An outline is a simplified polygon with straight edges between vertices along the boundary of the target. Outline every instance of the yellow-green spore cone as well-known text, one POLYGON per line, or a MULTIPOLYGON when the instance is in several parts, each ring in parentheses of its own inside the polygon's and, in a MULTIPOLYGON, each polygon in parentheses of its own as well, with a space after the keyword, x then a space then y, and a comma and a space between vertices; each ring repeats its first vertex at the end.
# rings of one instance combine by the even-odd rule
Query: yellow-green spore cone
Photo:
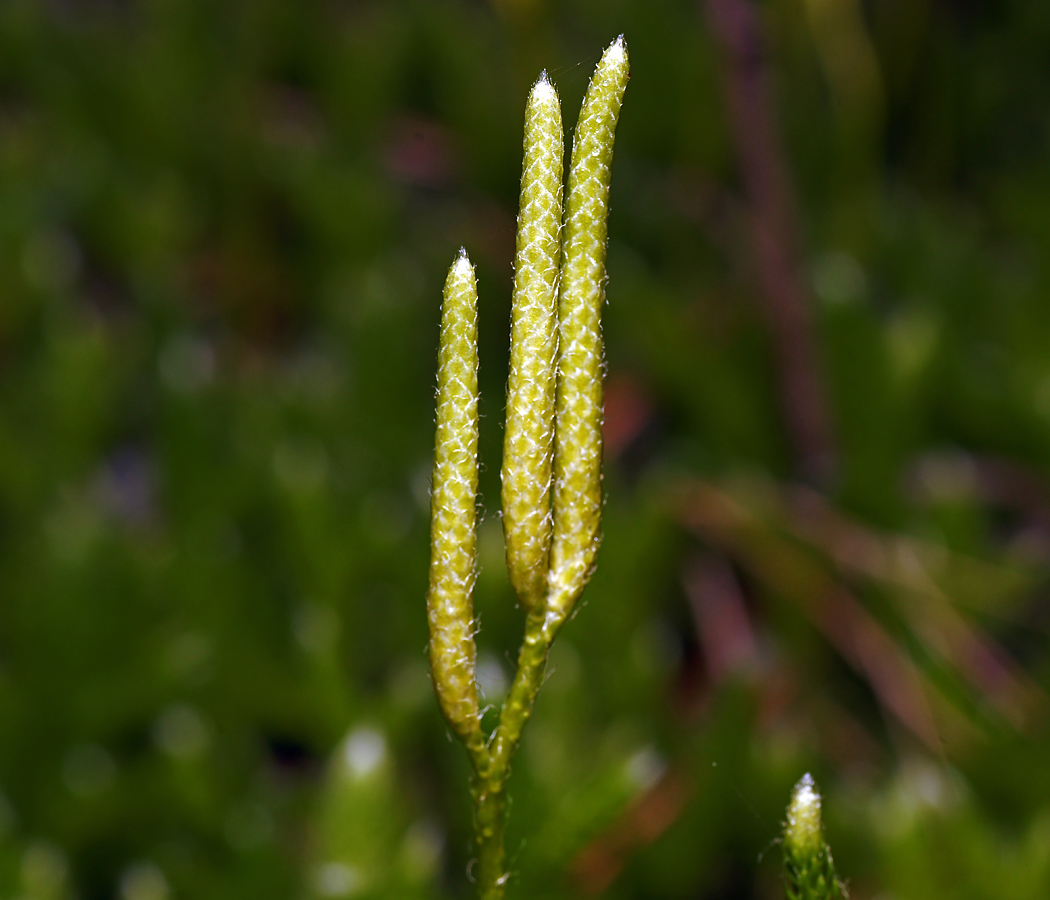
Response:
POLYGON ((507 394, 507 414, 502 471, 502 517, 509 575, 520 600, 528 610, 541 603, 546 593, 549 553, 552 527, 550 505, 554 425, 555 371, 558 323, 557 300, 561 221, 564 138, 559 97, 544 72, 531 90, 527 104, 512 308, 511 358, 507 394))
POLYGON ((448 273, 444 291, 439 355, 436 438, 431 497, 431 555, 427 604, 430 640, 429 655, 434 686, 442 712, 454 731, 470 746, 481 740, 475 669, 475 651, 472 595, 476 565, 476 498, 478 478, 477 292, 475 272, 463 250, 448 273))
POLYGON ((822 850, 824 843, 821 814, 821 799, 812 776, 807 773, 794 788, 788 809, 784 836, 785 844, 790 851, 801 856, 815 856, 822 850))
POLYGON ((566 617, 590 576, 600 540, 602 444, 603 356, 600 318, 604 295, 609 190, 615 130, 629 71, 628 51, 621 36, 606 50, 589 84, 575 131, 566 202, 559 301, 559 355, 557 384, 553 508, 554 522, 549 581, 548 615, 566 617))
POLYGON ((784 832, 783 848, 785 875, 784 883, 787 900, 848 900, 848 892, 837 874, 831 852, 824 836, 821 813, 821 797, 811 776, 807 773, 795 786, 788 809, 784 832))

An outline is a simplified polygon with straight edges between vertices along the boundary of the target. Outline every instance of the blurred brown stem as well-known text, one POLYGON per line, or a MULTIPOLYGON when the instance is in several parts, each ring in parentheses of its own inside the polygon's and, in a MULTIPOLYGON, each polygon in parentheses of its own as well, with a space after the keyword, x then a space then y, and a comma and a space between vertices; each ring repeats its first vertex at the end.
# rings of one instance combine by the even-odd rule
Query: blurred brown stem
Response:
POLYGON ((826 482, 834 471, 834 453, 818 366, 817 350, 809 299, 802 271, 797 236, 800 232, 789 175, 780 141, 769 90, 768 65, 761 25, 755 5, 749 0, 701 0, 712 33, 720 48, 720 66, 741 178, 749 205, 755 258, 762 296, 766 305, 776 353, 782 414, 798 469, 809 481, 826 482))

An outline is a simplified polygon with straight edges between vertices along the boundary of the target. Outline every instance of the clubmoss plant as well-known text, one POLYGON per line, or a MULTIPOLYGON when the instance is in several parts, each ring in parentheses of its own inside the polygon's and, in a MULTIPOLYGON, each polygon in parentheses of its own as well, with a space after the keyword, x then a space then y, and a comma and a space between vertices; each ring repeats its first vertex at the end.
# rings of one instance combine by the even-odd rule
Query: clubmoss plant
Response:
POLYGON ((432 485, 431 557, 428 601, 431 671, 439 705, 452 730, 466 747, 471 761, 476 857, 471 870, 482 900, 503 898, 507 879, 503 841, 509 766, 543 679, 549 648, 592 574, 600 540, 603 354, 600 319, 604 296, 609 187, 615 130, 629 71, 627 48, 621 36, 605 51, 588 86, 574 136, 564 217, 562 207, 564 137, 558 93, 543 72, 528 96, 512 310, 511 353, 502 480, 502 506, 507 566, 527 619, 516 672, 493 735, 482 733, 476 681, 472 591, 476 564, 477 416, 477 288, 473 269, 463 249, 449 271, 444 292, 438 374, 437 429, 432 485))
POLYGON ((807 773, 795 786, 787 812, 783 842, 785 873, 785 892, 788 900, 847 900, 848 894, 836 872, 830 849, 824 837, 821 814, 821 797, 811 776, 807 773))

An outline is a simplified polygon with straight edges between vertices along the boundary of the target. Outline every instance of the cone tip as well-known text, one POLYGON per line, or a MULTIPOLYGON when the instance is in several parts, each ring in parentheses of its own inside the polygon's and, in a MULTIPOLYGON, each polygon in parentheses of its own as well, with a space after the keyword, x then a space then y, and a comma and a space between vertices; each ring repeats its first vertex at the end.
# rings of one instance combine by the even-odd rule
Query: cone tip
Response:
POLYGON ((458 275, 472 272, 473 268, 468 255, 464 247, 461 247, 452 265, 452 272, 458 275))
POLYGON ((812 776, 807 772, 795 786, 788 809, 785 836, 786 840, 798 850, 806 849, 811 850, 818 848, 822 840, 821 805, 821 798, 812 776))
POLYGON ((543 70, 532 88, 532 94, 535 99, 548 102, 552 100, 556 102, 558 98, 557 92, 550 80, 546 70, 543 70))

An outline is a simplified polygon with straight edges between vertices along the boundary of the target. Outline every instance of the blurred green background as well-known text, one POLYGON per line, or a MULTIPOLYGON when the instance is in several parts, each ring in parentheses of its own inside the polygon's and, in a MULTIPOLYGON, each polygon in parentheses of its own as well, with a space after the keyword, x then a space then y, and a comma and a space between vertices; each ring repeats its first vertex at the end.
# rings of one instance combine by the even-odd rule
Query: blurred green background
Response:
POLYGON ((523 622, 503 570, 498 479, 524 96, 543 67, 553 75, 571 129, 587 79, 604 46, 624 32, 633 64, 617 141, 610 220, 605 541, 582 607, 555 643, 550 674, 514 766, 508 845, 514 898, 778 898, 778 832, 793 782, 811 770, 824 790, 828 836, 855 900, 1025 900, 1050 896, 1050 744, 1047 721, 1050 503, 1050 4, 1028 0, 649 0, 225 0, 4 0, 0 19, 0 897, 27 900, 469 897, 470 819, 465 755, 442 724, 425 671, 428 495, 439 301, 444 272, 463 244, 480 277, 483 489, 478 592, 480 683, 493 704, 505 689, 523 622))

